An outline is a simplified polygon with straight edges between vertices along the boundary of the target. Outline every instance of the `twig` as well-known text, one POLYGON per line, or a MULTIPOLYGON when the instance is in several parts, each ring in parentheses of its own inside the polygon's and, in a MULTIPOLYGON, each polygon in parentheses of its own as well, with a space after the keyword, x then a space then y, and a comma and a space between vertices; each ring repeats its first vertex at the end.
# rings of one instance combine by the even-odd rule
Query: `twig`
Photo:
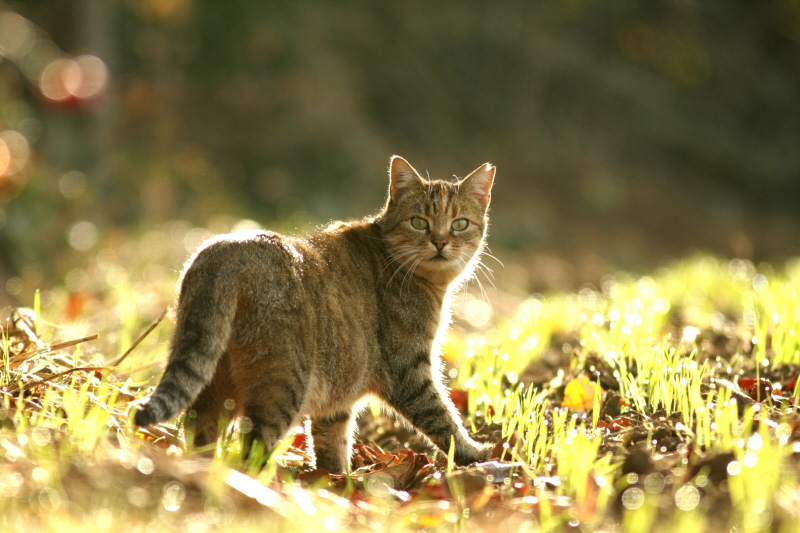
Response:
POLYGON ((107 363, 107 366, 112 367, 119 366, 138 345, 158 326, 168 313, 168 308, 165 308, 161 315, 138 337, 126 352, 107 363))
POLYGON ((53 352, 85 342, 99 338, 98 333, 90 336, 51 345, 47 345, 9 358, 10 363, 23 360, 33 355, 53 352))
POLYGON ((21 386, 17 386, 10 388, 5 392, 12 395, 18 391, 22 392, 32 387, 55 379, 77 371, 94 371, 105 370, 107 367, 80 367, 78 368, 74 368, 61 372, 40 378, 36 377, 36 381, 22 384, 21 386))

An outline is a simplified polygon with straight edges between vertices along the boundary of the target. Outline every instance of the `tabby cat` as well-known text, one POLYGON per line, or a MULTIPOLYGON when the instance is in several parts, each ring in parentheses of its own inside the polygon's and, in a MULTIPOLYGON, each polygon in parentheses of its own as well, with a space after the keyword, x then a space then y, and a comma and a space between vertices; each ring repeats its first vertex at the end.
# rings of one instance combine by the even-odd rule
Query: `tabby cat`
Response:
POLYGON ((190 405, 194 418, 197 445, 215 442, 223 405, 233 399, 233 416, 245 415, 252 423, 252 435, 262 439, 268 451, 297 423, 309 416, 316 467, 342 473, 349 463, 358 403, 366 396, 377 397, 444 451, 455 441, 455 463, 465 465, 487 458, 490 447, 475 442, 468 435, 444 387, 436 338, 449 324, 451 294, 472 273, 483 247, 495 167, 486 163, 458 182, 424 180, 406 160, 395 155, 390 162, 389 198, 383 210, 373 218, 333 225, 322 232, 298 239, 266 231, 243 232, 213 237, 188 261, 180 282, 176 327, 169 361, 160 384, 134 417, 139 427, 167 420, 190 405))

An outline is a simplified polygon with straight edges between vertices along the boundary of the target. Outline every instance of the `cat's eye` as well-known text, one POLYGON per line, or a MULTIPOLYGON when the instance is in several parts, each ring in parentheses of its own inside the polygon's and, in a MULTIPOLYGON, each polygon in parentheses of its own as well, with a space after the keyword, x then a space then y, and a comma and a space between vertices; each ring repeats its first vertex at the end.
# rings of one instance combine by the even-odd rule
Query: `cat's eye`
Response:
POLYGON ((462 231, 466 229, 469 225, 469 223, 467 219, 458 219, 453 222, 451 227, 453 228, 451 229, 458 231, 462 231))
POLYGON ((424 230, 428 228, 428 222, 424 219, 420 217, 413 217, 411 220, 411 225, 416 229, 420 230, 424 230))

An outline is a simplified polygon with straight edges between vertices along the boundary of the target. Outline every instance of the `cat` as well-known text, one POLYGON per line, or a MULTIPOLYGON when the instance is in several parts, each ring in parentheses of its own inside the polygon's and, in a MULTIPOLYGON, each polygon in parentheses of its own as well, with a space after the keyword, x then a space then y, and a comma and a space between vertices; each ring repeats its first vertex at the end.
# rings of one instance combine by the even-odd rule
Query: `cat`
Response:
POLYGON ((233 416, 247 416, 252 424, 251 434, 269 450, 299 421, 310 416, 313 454, 317 467, 337 474, 349 467, 358 403, 367 396, 377 397, 430 440, 439 450, 448 451, 454 439, 454 462, 462 466, 488 459, 492 446, 471 440, 442 382, 442 365, 437 352, 437 337, 449 326, 451 294, 473 273, 484 247, 495 167, 487 162, 463 179, 454 182, 424 180, 403 157, 391 157, 389 198, 378 216, 348 223, 336 223, 323 231, 298 239, 267 231, 241 232, 211 238, 188 260, 179 284, 175 331, 166 371, 154 392, 135 414, 135 424, 145 426, 169 419, 188 407, 194 418, 195 445, 214 443, 224 402, 233 399, 233 416))

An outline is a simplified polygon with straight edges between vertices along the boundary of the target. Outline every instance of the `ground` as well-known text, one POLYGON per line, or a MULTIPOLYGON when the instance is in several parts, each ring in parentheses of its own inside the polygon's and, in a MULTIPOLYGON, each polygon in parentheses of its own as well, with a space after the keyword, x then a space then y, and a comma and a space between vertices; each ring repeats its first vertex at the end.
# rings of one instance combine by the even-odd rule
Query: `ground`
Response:
MULTIPOLYGON (((278 531, 364 530, 497 531, 673 531, 678 530, 799 531, 800 488, 797 468, 800 449, 797 378, 800 368, 800 261, 779 268, 701 256, 672 264, 646 277, 621 273, 573 293, 511 295, 490 289, 488 295, 468 291, 458 299, 454 326, 442 348, 453 399, 478 440, 497 443, 491 462, 456 468, 446 451, 437 454, 419 437, 372 404, 363 415, 349 476, 309 469, 300 427, 269 456, 243 458, 235 424, 214 450, 192 450, 184 444, 180 420, 141 431, 128 420, 130 403, 146 396, 159 376, 171 322, 151 312, 152 327, 86 318, 91 305, 75 308, 74 294, 43 307, 37 296, 30 309, 13 310, 4 325, 0 400, 0 518, 5 529, 69 530, 162 529, 202 530, 271 528, 278 531), (131 349, 112 359, 103 349, 92 349, 91 327, 131 349)), ((107 300, 111 314, 129 292, 107 300)), ((93 316, 104 316, 100 304, 93 316)))

